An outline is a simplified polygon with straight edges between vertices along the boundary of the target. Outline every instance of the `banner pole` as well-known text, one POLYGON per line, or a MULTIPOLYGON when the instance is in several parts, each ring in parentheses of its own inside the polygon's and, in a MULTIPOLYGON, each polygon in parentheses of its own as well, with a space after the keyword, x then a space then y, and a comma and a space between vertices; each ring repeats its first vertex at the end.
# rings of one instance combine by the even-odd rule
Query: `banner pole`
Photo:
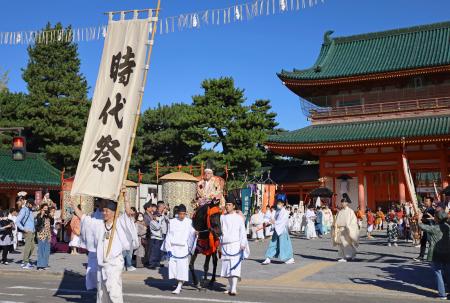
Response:
POLYGON ((151 39, 149 45, 146 61, 144 74, 142 84, 142 89, 141 93, 139 97, 138 107, 134 124, 134 129, 130 141, 131 141, 124 172, 122 188, 120 194, 116 211, 115 212, 113 224, 107 250, 106 257, 108 256, 111 250, 113 240, 115 232, 115 227, 118 215, 119 215, 120 204, 124 202, 125 197, 125 193, 123 189, 128 173, 131 160, 132 152, 137 129, 139 121, 142 102, 144 92, 143 92, 147 79, 150 64, 150 60, 153 48, 153 43, 157 27, 157 21, 159 16, 161 0, 158 0, 156 11, 155 19, 153 19, 153 10, 150 10, 148 18, 152 24, 152 28, 151 39))

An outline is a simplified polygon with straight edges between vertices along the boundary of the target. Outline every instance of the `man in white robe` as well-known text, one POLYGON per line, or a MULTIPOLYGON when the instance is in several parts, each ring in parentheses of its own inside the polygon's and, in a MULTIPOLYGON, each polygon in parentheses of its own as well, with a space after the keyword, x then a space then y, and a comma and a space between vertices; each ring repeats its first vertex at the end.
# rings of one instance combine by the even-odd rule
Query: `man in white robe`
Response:
POLYGON ((252 238, 258 241, 260 240, 263 241, 264 239, 264 229, 263 225, 264 221, 264 216, 259 207, 258 206, 255 210, 254 214, 251 216, 250 221, 251 228, 252 238))
POLYGON ((342 208, 338 213, 333 228, 332 232, 332 236, 333 246, 338 246, 339 262, 346 262, 355 258, 356 254, 356 249, 358 246, 359 232, 358 221, 356 216, 353 210, 348 207, 348 202, 345 198, 341 200, 342 208))
MULTIPOLYGON (((86 269, 86 273, 85 282, 87 290, 92 290, 97 289, 97 273, 98 263, 96 250, 97 244, 95 235, 96 235, 95 230, 83 228, 83 226, 81 226, 80 236, 81 240, 81 246, 88 251, 88 261, 86 269)), ((94 213, 90 216, 93 218, 99 220, 103 223, 103 215, 102 200, 96 200, 96 207, 94 213)))
POLYGON ((275 213, 274 219, 272 219, 271 223, 274 227, 274 233, 265 254, 266 258, 262 264, 267 265, 271 263, 271 259, 278 257, 279 259, 287 264, 291 264, 295 263, 293 256, 293 250, 291 240, 289 234, 288 228, 289 218, 289 212, 285 209, 283 200, 277 200, 277 209, 275 213))
POLYGON ((236 212, 236 205, 234 201, 228 200, 225 205, 226 214, 221 216, 221 227, 223 236, 221 240, 222 264, 221 276, 228 279, 229 285, 226 293, 232 296, 237 295, 237 283, 241 276, 241 268, 243 260, 249 257, 250 252, 246 232, 245 223, 243 217, 236 212))
POLYGON ((81 219, 81 228, 94 235, 93 243, 96 247, 96 251, 98 264, 97 275, 97 303, 123 303, 122 286, 122 272, 124 264, 123 251, 136 249, 138 246, 138 240, 136 228, 134 223, 129 216, 132 212, 127 200, 125 203, 125 214, 121 215, 117 218, 110 252, 107 253, 108 247, 112 233, 115 212, 117 208, 117 203, 110 200, 103 200, 103 212, 104 220, 102 221, 85 215, 78 208, 74 207, 75 214, 81 219))
POLYGON ((178 294, 181 292, 183 283, 189 281, 189 255, 192 253, 196 246, 196 232, 192 225, 192 220, 186 217, 186 206, 182 204, 178 206, 177 217, 170 220, 169 225, 168 232, 161 249, 167 253, 169 258, 168 266, 169 274, 169 279, 175 279, 178 281, 177 288, 171 293, 178 294))

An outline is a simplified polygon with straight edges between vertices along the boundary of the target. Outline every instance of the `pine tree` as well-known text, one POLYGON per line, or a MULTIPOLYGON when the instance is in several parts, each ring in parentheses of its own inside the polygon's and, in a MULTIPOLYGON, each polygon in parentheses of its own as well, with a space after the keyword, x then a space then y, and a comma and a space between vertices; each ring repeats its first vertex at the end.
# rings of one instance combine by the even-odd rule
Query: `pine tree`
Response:
MULTIPOLYGON (((87 98, 88 83, 80 72, 80 63, 76 44, 67 41, 66 34, 60 34, 60 40, 49 43, 39 42, 28 47, 29 60, 27 67, 23 71, 23 78, 27 83, 29 95, 29 100, 24 111, 24 117, 26 122, 27 148, 30 151, 45 153, 47 159, 59 169, 65 168, 69 172, 74 173, 76 168, 88 115, 89 105, 87 98)), ((56 30, 55 33, 63 29, 62 25, 58 23, 53 27, 48 23, 45 30, 56 30)))
POLYGON ((161 165, 166 165, 173 166, 190 164, 193 157, 198 154, 202 146, 202 142, 197 133, 191 132, 192 116, 193 109, 191 105, 176 103, 171 105, 158 106, 154 109, 148 109, 143 114, 139 124, 132 164, 134 170, 148 171, 150 166, 156 161, 159 161, 161 165))
MULTIPOLYGON (((0 93, 0 127, 24 127, 23 110, 27 102, 28 98, 25 94, 19 93, 12 93, 5 90, 0 93)), ((10 150, 12 142, 12 137, 17 134, 10 132, 0 133, 0 149, 5 150, 10 150)))
POLYGON ((204 143, 207 147, 212 145, 212 149, 204 151, 195 158, 197 161, 212 157, 215 162, 222 167, 227 164, 237 173, 246 171, 253 172, 261 167, 261 162, 265 159, 266 153, 262 146, 267 137, 277 125, 275 118, 276 114, 270 112, 270 102, 266 100, 258 100, 251 106, 245 106, 244 90, 235 87, 233 78, 203 80, 202 86, 204 94, 193 97, 193 104, 196 113, 194 119, 193 127, 200 136, 204 138, 204 143))
POLYGON ((8 71, 2 72, 1 67, 0 69, 0 93, 4 92, 8 90, 8 82, 9 78, 8 75, 8 71))

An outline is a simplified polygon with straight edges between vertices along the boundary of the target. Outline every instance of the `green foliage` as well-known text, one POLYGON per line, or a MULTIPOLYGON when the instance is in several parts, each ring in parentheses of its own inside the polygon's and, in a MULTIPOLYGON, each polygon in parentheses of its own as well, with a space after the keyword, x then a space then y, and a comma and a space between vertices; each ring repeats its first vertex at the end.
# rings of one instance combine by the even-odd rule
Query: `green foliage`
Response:
MULTIPOLYGON (((20 93, 12 93, 5 90, 0 93, 0 127, 20 127, 24 125, 23 114, 23 110, 26 105, 27 99, 27 95, 20 93)), ((9 150, 12 144, 12 137, 17 134, 11 132, 0 133, 0 149, 9 150)))
POLYGON ((267 156, 262 144, 277 125, 275 121, 276 114, 270 112, 271 106, 269 100, 257 100, 250 106, 245 106, 244 90, 235 87, 233 78, 221 78, 219 79, 211 79, 203 81, 202 86, 204 94, 193 97, 193 106, 196 113, 194 123, 195 132, 201 135, 204 139, 204 144, 212 145, 212 150, 205 151, 196 157, 197 161, 211 157, 215 162, 219 162, 223 166, 228 163, 231 170, 237 172, 252 172, 259 169, 267 156))
POLYGON ((144 172, 148 172, 151 166, 155 161, 159 161, 161 166, 168 166, 187 165, 191 163, 193 157, 201 151, 202 143, 201 139, 191 128, 193 112, 193 108, 186 104, 175 103, 169 106, 165 105, 163 106, 159 105, 154 109, 149 109, 144 112, 140 121, 138 128, 132 164, 134 170, 140 169, 144 172))
MULTIPOLYGON (((48 160, 59 169, 65 167, 68 172, 74 173, 78 160, 89 110, 89 104, 87 98, 88 83, 80 72, 80 62, 76 44, 67 41, 63 35, 60 41, 49 43, 37 43, 28 47, 29 58, 28 65, 23 71, 23 78, 27 83, 29 98, 23 113, 27 139, 27 150, 34 152, 44 152, 48 160)), ((49 23, 44 30, 63 30, 62 24, 58 23, 54 28, 49 23)))
POLYGON ((0 68, 0 93, 1 93, 8 90, 8 86, 7 88, 9 78, 8 75, 8 71, 2 72, 0 68))

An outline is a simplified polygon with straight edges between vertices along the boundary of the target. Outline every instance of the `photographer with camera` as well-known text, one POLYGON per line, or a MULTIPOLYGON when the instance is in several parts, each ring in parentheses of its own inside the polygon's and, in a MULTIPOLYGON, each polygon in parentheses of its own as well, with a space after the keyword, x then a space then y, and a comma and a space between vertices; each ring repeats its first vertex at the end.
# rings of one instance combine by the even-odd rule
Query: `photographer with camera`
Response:
POLYGON ((4 210, 6 211, 0 211, 0 249, 2 252, 2 258, 1 263, 5 265, 8 265, 7 257, 8 253, 12 251, 13 249, 13 242, 14 236, 13 238, 14 223, 12 220, 8 219, 8 211, 4 210))

